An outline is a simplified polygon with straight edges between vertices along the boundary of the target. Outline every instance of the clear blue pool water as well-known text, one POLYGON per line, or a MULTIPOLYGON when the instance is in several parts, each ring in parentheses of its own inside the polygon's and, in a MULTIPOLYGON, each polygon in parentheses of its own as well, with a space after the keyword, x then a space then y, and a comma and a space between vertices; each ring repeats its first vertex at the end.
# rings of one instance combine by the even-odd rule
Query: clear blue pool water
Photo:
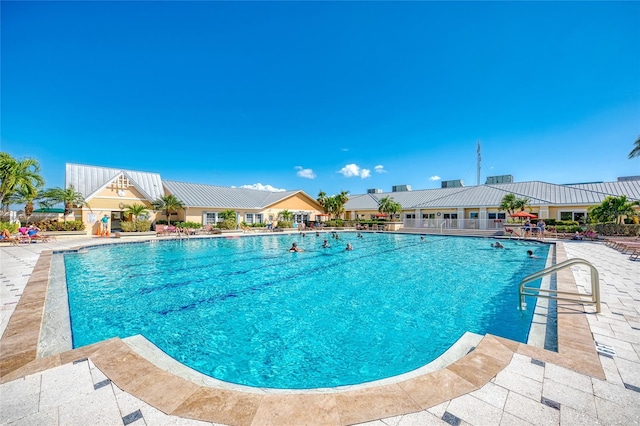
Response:
POLYGON ((441 355, 465 332, 490 333, 522 342, 527 340, 533 309, 518 311, 518 285, 523 276, 544 268, 548 245, 508 240, 503 250, 490 248, 493 239, 429 236, 422 242, 419 235, 372 233, 358 239, 355 233, 342 233, 340 242, 328 235, 283 235, 162 241, 94 248, 82 253, 65 254, 65 261, 74 348, 111 338, 141 334, 172 357, 201 372, 221 380, 256 387, 303 389, 357 384, 401 374, 423 366, 441 355), (291 242, 296 242, 305 252, 288 253, 291 242), (529 259, 525 253, 529 248, 542 259, 529 259), (320 247, 325 237, 333 245, 329 249, 320 247), (354 251, 344 251, 347 241, 354 246, 354 251))

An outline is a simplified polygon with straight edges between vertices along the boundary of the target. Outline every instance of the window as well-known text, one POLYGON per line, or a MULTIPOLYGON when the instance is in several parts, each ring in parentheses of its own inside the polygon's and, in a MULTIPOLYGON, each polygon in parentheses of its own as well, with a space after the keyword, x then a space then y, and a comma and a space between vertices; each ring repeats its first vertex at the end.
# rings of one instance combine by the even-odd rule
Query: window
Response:
POLYGON ((309 215, 305 213, 297 213, 299 214, 294 214, 293 217, 294 222, 303 223, 308 221, 309 215))
POLYGON ((424 213, 422 216, 423 219, 435 219, 436 217, 435 213, 424 213))
POLYGON ((204 223, 205 225, 209 224, 214 225, 217 223, 217 213, 215 212, 205 212, 204 215, 204 223))
POLYGON ((112 182, 112 186, 119 189, 125 189, 129 187, 130 186, 130 182, 129 181, 124 175, 120 175, 116 180, 112 182))
POLYGON ((471 219, 478 219, 478 212, 470 212, 469 217, 471 219))
POLYGON ((256 214, 255 217, 256 223, 263 223, 263 215, 261 214, 256 214))
POLYGON ((406 219, 415 219, 415 213, 406 213, 405 216, 406 219))
POLYGON ((245 213, 245 222, 248 224, 253 224, 254 216, 252 213, 245 213))
POLYGON ((488 219, 494 219, 492 220, 499 219, 506 219, 506 214, 504 213, 488 213, 488 219))
POLYGON ((586 223, 586 212, 563 211, 562 211, 560 213, 560 220, 567 221, 575 221, 581 223, 586 223))

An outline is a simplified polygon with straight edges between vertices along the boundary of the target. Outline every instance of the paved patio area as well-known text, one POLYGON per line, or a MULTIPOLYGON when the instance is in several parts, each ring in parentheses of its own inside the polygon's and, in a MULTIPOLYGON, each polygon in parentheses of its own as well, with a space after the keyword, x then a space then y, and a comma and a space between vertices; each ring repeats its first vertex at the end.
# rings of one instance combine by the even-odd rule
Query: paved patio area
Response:
MULTIPOLYGON (((368 388, 337 394, 306 395, 293 402, 289 395, 250 394, 244 399, 227 390, 214 390, 185 381, 155 367, 119 339, 101 343, 94 347, 27 362, 22 361, 21 355, 34 356, 25 339, 11 340, 23 330, 29 330, 32 319, 13 316, 21 314, 18 304, 39 307, 31 310, 42 316, 44 312, 36 300, 43 290, 25 290, 27 286, 38 289, 38 282, 45 287, 49 277, 41 275, 40 268, 50 256, 47 251, 116 240, 98 241, 94 238, 78 238, 51 243, 0 247, 1 342, 0 419, 1 424, 29 425, 218 424, 358 424, 399 426, 439 424, 466 425, 586 424, 623 425, 640 424, 640 264, 599 242, 558 242, 558 258, 583 258, 593 263, 601 275, 602 313, 582 314, 573 306, 561 306, 558 318, 560 352, 555 353, 486 335, 471 353, 452 365, 428 375, 388 385, 384 389, 368 388), (21 356, 10 356, 11 350, 21 356)), ((591 291, 588 268, 573 267, 570 274, 581 292, 591 291)))

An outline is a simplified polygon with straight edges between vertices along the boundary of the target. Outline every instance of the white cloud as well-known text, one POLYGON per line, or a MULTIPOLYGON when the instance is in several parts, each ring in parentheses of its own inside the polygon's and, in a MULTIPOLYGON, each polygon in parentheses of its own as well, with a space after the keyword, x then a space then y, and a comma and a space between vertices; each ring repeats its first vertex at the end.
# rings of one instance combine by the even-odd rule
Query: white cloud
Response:
POLYGON ((436 175, 433 176, 428 179, 431 181, 436 181, 441 180, 441 177, 436 175))
POLYGON ((341 151, 343 152, 347 152, 350 150, 347 148, 342 148, 341 151))
POLYGON ((310 179, 314 179, 316 178, 316 174, 314 173, 312 169, 306 169, 300 166, 296 166, 295 169, 299 171, 295 174, 299 177, 310 179))
POLYGON ((380 173, 387 173, 387 170, 385 170, 383 165, 376 165, 374 168, 375 172, 380 173))
POLYGON ((346 177, 351 177, 358 176, 364 179, 370 177, 371 173, 370 169, 366 169, 362 168, 355 164, 348 164, 337 172, 341 174, 346 177))
POLYGON ((284 189, 276 188, 270 185, 264 185, 260 183, 256 183, 256 184, 247 185, 243 185, 238 188, 241 188, 259 190, 263 191, 278 192, 282 192, 287 190, 284 189))

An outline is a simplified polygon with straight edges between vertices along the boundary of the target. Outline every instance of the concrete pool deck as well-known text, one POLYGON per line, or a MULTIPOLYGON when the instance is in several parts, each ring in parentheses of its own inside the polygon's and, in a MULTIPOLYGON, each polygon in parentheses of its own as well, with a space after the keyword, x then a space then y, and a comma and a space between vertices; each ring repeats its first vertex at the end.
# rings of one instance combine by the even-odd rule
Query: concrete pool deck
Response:
MULTIPOLYGON (((96 424, 322 424, 335 425, 364 423, 375 425, 472 424, 636 424, 640 422, 640 298, 640 264, 600 243, 582 242, 558 242, 556 261, 577 257, 591 261, 601 274, 602 313, 595 315, 593 307, 562 303, 558 307, 558 353, 488 335, 483 337, 472 352, 443 368, 393 383, 329 393, 318 392, 296 393, 241 392, 198 383, 169 372, 146 359, 124 341, 116 339, 38 359, 38 349, 48 285, 52 251, 116 240, 102 240, 87 237, 51 243, 1 247, 0 293, 2 297, 0 355, 0 419, 3 424, 50 424, 73 425, 96 424)), ((557 274, 557 288, 578 288, 583 292, 590 288, 588 268, 573 267, 557 274)))

